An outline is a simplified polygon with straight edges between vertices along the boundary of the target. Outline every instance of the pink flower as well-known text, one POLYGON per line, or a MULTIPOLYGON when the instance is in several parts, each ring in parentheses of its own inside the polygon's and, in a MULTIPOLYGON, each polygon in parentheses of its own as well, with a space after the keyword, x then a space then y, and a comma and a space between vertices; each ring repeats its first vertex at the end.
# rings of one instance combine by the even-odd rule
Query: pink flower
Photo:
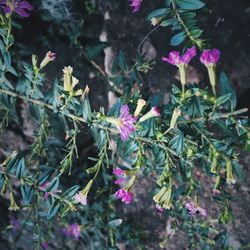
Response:
POLYGON ((33 7, 28 1, 12 0, 0 0, 0 6, 4 11, 5 14, 10 14, 14 12, 15 12, 21 16, 25 17, 29 17, 29 13, 26 12, 29 11, 33 9, 33 7))
POLYGON ((86 204, 87 206, 87 196, 85 194, 81 194, 80 192, 75 195, 75 200, 85 206, 86 204))
POLYGON ((123 170, 119 168, 115 168, 114 170, 113 168, 113 174, 117 176, 123 175, 124 173, 124 171, 123 170))
POLYGON ((128 191, 125 189, 119 189, 115 194, 116 197, 122 200, 122 202, 124 202, 126 204, 130 204, 132 201, 133 197, 132 193, 128 191))
POLYGON ((161 116, 160 111, 158 107, 154 106, 151 110, 153 115, 155 116, 153 117, 161 116))
POLYGON ((202 63, 207 66, 207 65, 216 64, 217 64, 220 58, 220 56, 221 52, 217 49, 211 49, 213 50, 207 49, 209 50, 204 50, 201 55, 200 59, 201 63, 202 63))
POLYGON ((197 210, 200 214, 202 217, 207 217, 207 210, 203 208, 199 207, 198 206, 197 210))
POLYGON ((197 213, 198 212, 202 217, 206 217, 207 215, 207 210, 203 208, 198 206, 197 208, 194 203, 195 202, 190 201, 192 202, 189 202, 185 203, 185 208, 188 210, 189 214, 193 215, 197 213))
POLYGON ((68 227, 63 229, 62 231, 65 236, 72 237, 77 240, 80 238, 81 230, 80 226, 76 223, 69 225, 68 227))
POLYGON ((142 0, 128 0, 132 3, 129 5, 133 8, 132 12, 134 13, 138 11, 139 11, 139 10, 141 6, 142 0))
POLYGON ((129 112, 129 108, 127 104, 121 106, 120 114, 118 128, 120 132, 120 136, 123 141, 127 141, 129 137, 135 130, 135 128, 134 123, 136 122, 136 118, 132 116, 129 112))
POLYGON ((155 207, 158 212, 162 213, 164 210, 164 208, 158 204, 156 204, 155 207))
POLYGON ((186 204, 185 202, 185 207, 191 215, 196 214, 196 210, 194 202, 187 202, 186 204))
POLYGON ((118 179, 117 179, 114 183, 118 185, 121 185, 125 182, 125 178, 120 178, 118 179))
POLYGON ((221 191, 217 189, 213 189, 212 191, 213 195, 218 195, 222 192, 221 191))
POLYGON ((196 47, 194 46, 190 48, 182 55, 184 56, 181 56, 179 51, 174 51, 170 52, 168 57, 162 57, 162 60, 176 66, 179 66, 181 64, 185 64, 187 65, 196 54, 196 47))

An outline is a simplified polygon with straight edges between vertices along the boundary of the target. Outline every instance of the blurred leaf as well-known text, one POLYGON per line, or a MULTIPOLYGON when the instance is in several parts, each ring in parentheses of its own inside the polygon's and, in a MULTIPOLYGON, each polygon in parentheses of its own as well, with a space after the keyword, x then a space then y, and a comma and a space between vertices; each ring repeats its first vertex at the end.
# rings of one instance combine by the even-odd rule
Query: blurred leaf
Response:
POLYGON ((123 220, 121 219, 116 219, 111 221, 107 224, 109 225, 107 226, 114 227, 112 228, 117 227, 120 225, 121 225, 121 224, 123 220))
POLYGON ((100 42, 99 43, 89 44, 85 46, 85 49, 87 53, 88 59, 91 60, 95 59, 103 50, 109 46, 109 44, 108 43, 100 42))
POLYGON ((172 46, 177 46, 183 42, 185 40, 186 36, 185 32, 182 32, 178 33, 171 38, 170 43, 172 46))
POLYGON ((237 102, 237 98, 236 93, 231 84, 229 79, 225 73, 223 72, 222 71, 219 77, 219 91, 220 95, 232 94, 231 95, 229 99, 224 105, 224 107, 228 110, 233 111, 235 109, 237 102))
POLYGON ((202 1, 198 0, 175 0, 177 4, 178 4, 181 9, 190 10, 194 10, 199 9, 203 7, 204 7, 205 4, 202 1))
POLYGON ((151 12, 147 17, 148 20, 152 20, 150 19, 154 18, 167 16, 170 12, 171 10, 168 8, 159 8, 161 9, 157 9, 151 12))
POLYGON ((55 200, 57 201, 54 201, 50 207, 47 215, 47 219, 49 220, 54 217, 60 207, 60 203, 59 200, 55 200))

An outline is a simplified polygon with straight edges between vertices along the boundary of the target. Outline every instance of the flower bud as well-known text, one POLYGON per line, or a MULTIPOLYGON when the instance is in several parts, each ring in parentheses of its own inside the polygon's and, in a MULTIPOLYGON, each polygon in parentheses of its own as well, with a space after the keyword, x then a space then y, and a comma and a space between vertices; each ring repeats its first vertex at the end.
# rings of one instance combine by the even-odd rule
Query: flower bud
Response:
POLYGON ((152 107, 150 111, 140 118, 139 123, 143 122, 151 118, 155 117, 160 116, 160 112, 158 108, 156 107, 152 107))
POLYGON ((10 192, 10 206, 8 210, 11 211, 15 211, 19 210, 19 207, 17 205, 15 201, 13 192, 10 192))
POLYGON ((50 51, 48 51, 45 57, 40 64, 40 69, 44 68, 48 63, 55 60, 56 58, 56 54, 50 51))
POLYGON ((230 185, 231 184, 235 184, 236 181, 233 175, 232 163, 229 159, 226 163, 226 183, 230 185))
POLYGON ((134 113, 134 117, 138 117, 141 111, 146 104, 146 101, 142 99, 139 99, 137 102, 137 106, 135 112, 134 113))
POLYGON ((175 109, 172 116, 170 123, 170 129, 174 129, 175 126, 178 118, 181 114, 181 110, 179 108, 175 108, 175 109))
POLYGON ((64 76, 63 75, 64 80, 64 91, 72 91, 71 82, 72 79, 71 78, 73 72, 73 68, 70 66, 66 67, 65 66, 63 70, 64 76))

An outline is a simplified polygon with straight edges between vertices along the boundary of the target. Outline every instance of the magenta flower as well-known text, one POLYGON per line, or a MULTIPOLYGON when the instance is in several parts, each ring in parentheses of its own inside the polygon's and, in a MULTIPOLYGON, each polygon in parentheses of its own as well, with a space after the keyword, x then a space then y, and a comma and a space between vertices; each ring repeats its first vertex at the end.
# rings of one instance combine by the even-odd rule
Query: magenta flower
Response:
POLYGON ((190 48, 182 55, 184 56, 181 56, 179 51, 174 51, 170 52, 168 57, 162 57, 162 60, 176 66, 179 66, 181 64, 185 64, 187 65, 196 54, 196 47, 194 46, 190 48))
POLYGON ((207 66, 208 65, 212 65, 217 64, 220 58, 220 56, 221 52, 217 49, 213 49, 211 50, 204 50, 201 55, 200 59, 201 63, 207 66))
POLYGON ((195 206, 195 203, 191 201, 192 202, 189 202, 185 203, 185 208, 188 210, 189 214, 194 215, 198 212, 202 217, 206 217, 207 215, 207 210, 203 208, 198 206, 199 207, 195 206))
POLYGON ((122 202, 124 202, 126 204, 130 204, 132 202, 133 198, 133 197, 132 193, 128 191, 125 189, 119 189, 115 194, 116 197, 122 200, 122 202))
POLYGON ((0 0, 0 4, 5 14, 10 14, 14 12, 15 12, 21 16, 25 17, 29 17, 29 13, 26 11, 30 11, 34 8, 33 7, 28 1, 14 0, 0 0))
POLYGON ((81 230, 80 226, 76 223, 69 225, 68 227, 63 229, 62 231, 65 236, 72 237, 76 240, 79 240, 81 232, 81 230))
POLYGON ((135 130, 135 128, 134 123, 136 122, 136 118, 132 116, 129 112, 129 108, 127 104, 121 106, 120 114, 118 128, 120 132, 120 136, 123 141, 127 141, 129 137, 135 130))
POLYGON ((133 10, 131 11, 134 13, 138 11, 139 11, 139 10, 141 6, 142 0, 129 0, 130 4, 131 2, 130 6, 131 6, 133 10))
POLYGON ((124 173, 124 171, 123 170, 119 168, 115 168, 114 170, 113 168, 113 174, 117 176, 123 175, 124 173))

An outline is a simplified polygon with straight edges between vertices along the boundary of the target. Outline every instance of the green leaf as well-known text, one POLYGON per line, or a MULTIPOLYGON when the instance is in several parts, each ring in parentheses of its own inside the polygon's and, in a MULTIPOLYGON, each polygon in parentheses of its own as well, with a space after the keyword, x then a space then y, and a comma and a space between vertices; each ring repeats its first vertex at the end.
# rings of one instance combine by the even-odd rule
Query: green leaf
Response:
POLYGON ((60 207, 60 203, 59 200, 55 200, 57 201, 53 202, 49 209, 47 216, 47 220, 48 218, 49 220, 54 217, 60 207))
POLYGON ((177 134, 170 142, 170 147, 174 150, 176 151, 177 155, 181 155, 183 153, 184 149, 184 137, 183 132, 182 134, 181 132, 177 134))
POLYGON ((179 33, 178 33, 171 38, 170 43, 172 46, 177 46, 183 42, 185 40, 186 36, 185 32, 184 31, 179 33))
POLYGON ((123 220, 121 219, 116 219, 111 221, 108 223, 108 227, 109 226, 114 228, 117 227, 121 224, 123 220))
POLYGON ((17 163, 16 173, 16 177, 19 179, 22 179, 24 177, 25 171, 25 163, 24 158, 20 158, 22 159, 17 163))
POLYGON ((198 0, 175 0, 177 4, 181 9, 186 10, 196 10, 201 8, 205 6, 205 5, 202 1, 198 0))
POLYGON ((235 109, 237 102, 237 98, 236 93, 231 84, 229 79, 225 73, 223 72, 222 71, 219 77, 219 91, 220 95, 225 95, 230 93, 231 95, 229 99, 224 105, 224 107, 228 110, 233 111, 235 109))
POLYGON ((69 188, 69 189, 64 192, 61 196, 61 198, 70 199, 76 194, 79 189, 79 187, 80 186, 76 185, 69 188))
POLYGON ((46 192, 54 192, 58 189, 59 183, 59 178, 57 177, 56 176, 48 186, 46 189, 46 192))
POLYGON ((118 55, 118 64, 121 70, 126 71, 128 70, 128 67, 124 53, 121 51, 120 51, 118 55))
POLYGON ((90 44, 85 46, 85 49, 87 53, 88 59, 91 60, 95 59, 103 50, 109 46, 109 44, 108 43, 100 42, 98 43, 90 44))
POLYGON ((5 181, 5 177, 4 174, 0 174, 0 192, 2 189, 5 181))
POLYGON ((58 107, 59 106, 61 101, 60 100, 59 96, 60 96, 58 84, 58 80, 56 79, 54 83, 53 84, 53 85, 48 92, 45 97, 46 102, 48 102, 52 104, 54 108, 58 107))
POLYGON ((216 107, 218 107, 226 102, 231 98, 231 94, 229 93, 227 94, 226 94, 222 96, 219 97, 216 101, 216 107))
POLYGON ((147 17, 148 20, 152 20, 150 19, 160 17, 166 16, 170 13, 170 9, 168 8, 159 8, 161 9, 157 9, 151 12, 147 17))
POLYGON ((20 189, 21 189, 21 193, 24 201, 24 205, 28 205, 31 201, 33 197, 34 193, 34 189, 30 186, 26 185, 28 184, 23 184, 25 185, 22 185, 20 189))

